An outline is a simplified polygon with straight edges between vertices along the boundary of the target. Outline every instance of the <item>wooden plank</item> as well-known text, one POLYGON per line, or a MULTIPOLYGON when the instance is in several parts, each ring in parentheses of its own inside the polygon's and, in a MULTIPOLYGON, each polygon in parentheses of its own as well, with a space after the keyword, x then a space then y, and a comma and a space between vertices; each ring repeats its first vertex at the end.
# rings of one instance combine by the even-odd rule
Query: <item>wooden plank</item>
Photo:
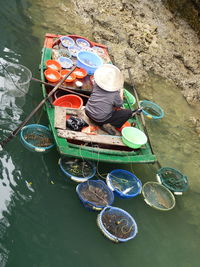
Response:
POLYGON ((65 107, 55 106, 54 119, 54 126, 55 128, 66 129, 66 109, 65 107))
POLYGON ((58 129, 57 132, 58 136, 63 138, 77 140, 87 142, 98 143, 111 145, 126 146, 122 141, 120 136, 104 135, 96 134, 98 135, 90 135, 85 133, 72 131, 70 130, 64 130, 58 129))

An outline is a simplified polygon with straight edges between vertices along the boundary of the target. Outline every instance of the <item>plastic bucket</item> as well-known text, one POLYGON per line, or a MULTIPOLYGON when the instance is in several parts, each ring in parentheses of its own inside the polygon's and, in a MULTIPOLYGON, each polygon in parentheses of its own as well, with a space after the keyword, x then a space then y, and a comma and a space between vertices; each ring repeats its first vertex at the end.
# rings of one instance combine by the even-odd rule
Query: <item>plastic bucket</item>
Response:
POLYGON ((65 95, 58 98, 53 102, 53 105, 56 106, 66 107, 79 109, 83 106, 83 102, 82 98, 76 95, 70 94, 69 95, 65 95))
POLYGON ((136 237, 136 236, 138 232, 138 228, 136 223, 134 219, 129 213, 122 209, 115 207, 105 207, 100 213, 97 217, 97 224, 100 229, 105 236, 112 241, 116 243, 121 242, 126 242, 136 237))
MULTIPOLYGON (((65 82, 72 82, 76 79, 76 75, 73 73, 71 73, 65 80, 65 82)), ((69 70, 64 69, 66 70, 61 70, 60 75, 61 73, 62 78, 63 77, 71 71, 69 70)))
POLYGON ((86 70, 89 75, 90 75, 94 74, 95 70, 103 64, 103 62, 101 58, 98 55, 88 51, 79 51, 77 55, 77 66, 86 70))
POLYGON ((62 67, 61 66, 61 65, 58 61, 54 60, 50 60, 52 59, 48 60, 47 60, 45 64, 46 64, 46 67, 56 71, 60 71, 62 67))
POLYGON ((115 194, 116 195, 121 198, 131 198, 136 196, 141 193, 142 188, 142 184, 140 180, 132 173, 126 170, 120 169, 116 169, 107 174, 106 181, 108 186, 115 194))
POLYGON ((53 83, 58 82, 61 78, 61 74, 57 71, 50 68, 49 68, 45 70, 44 73, 45 77, 48 81, 53 83))
POLYGON ((11 64, 13 65, 8 65, 5 69, 5 77, 4 86, 9 94, 15 96, 15 97, 19 97, 23 96, 28 92, 31 78, 32 78, 32 74, 30 70, 24 66, 19 64, 11 64))
POLYGON ((136 100, 135 98, 128 90, 124 89, 124 95, 127 100, 123 105, 124 108, 128 109, 130 108, 129 103, 133 109, 134 107, 135 109, 136 100))
POLYGON ((164 117, 164 112, 162 108, 153 102, 147 100, 144 100, 140 101, 140 106, 144 108, 143 109, 142 111, 145 116, 150 119, 160 119, 164 117))
POLYGON ((29 124, 31 125, 27 125, 22 128, 20 134, 20 139, 25 148, 26 148, 30 151, 34 152, 38 152, 42 153, 43 152, 47 152, 54 146, 53 139, 51 132, 48 127, 38 124, 29 124))
POLYGON ((122 129, 122 139, 123 143, 127 145, 129 147, 137 149, 141 147, 143 145, 147 143, 147 136, 140 130, 134 127, 126 127, 122 129))

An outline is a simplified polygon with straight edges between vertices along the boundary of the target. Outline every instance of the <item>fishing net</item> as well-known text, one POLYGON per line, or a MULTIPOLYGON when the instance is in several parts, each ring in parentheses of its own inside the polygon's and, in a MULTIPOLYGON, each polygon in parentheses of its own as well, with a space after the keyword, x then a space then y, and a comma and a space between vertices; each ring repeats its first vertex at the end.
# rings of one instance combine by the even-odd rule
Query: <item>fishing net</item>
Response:
POLYGON ((113 241, 117 242, 122 241, 120 242, 125 242, 133 238, 134 238, 137 233, 137 225, 133 218, 130 214, 123 210, 119 208, 113 207, 105 207, 101 212, 98 217, 97 222, 99 226, 102 231, 107 237, 113 241))
POLYGON ((128 198, 133 197, 141 193, 142 185, 141 181, 132 173, 128 171, 120 169, 116 169, 109 173, 108 174, 106 180, 108 185, 111 190, 114 190, 115 194, 122 198, 128 198))
POLYGON ((32 151, 40 152, 44 152, 48 150, 54 146, 53 139, 53 138, 49 129, 45 126, 37 124, 30 124, 32 125, 28 125, 22 128, 20 135, 21 141, 25 147, 32 151))
POLYGON ((99 180, 89 180, 86 182, 84 182, 78 185, 76 189, 78 195, 80 199, 85 207, 90 209, 99 210, 107 206, 112 204, 114 200, 114 196, 113 193, 103 181, 99 180))
POLYGON ((160 169, 159 170, 157 173, 157 177, 161 183, 169 189, 174 192, 183 192, 189 189, 187 176, 184 175, 179 171, 173 168, 168 167, 164 167, 160 169))
POLYGON ((86 181, 91 178, 96 174, 96 167, 94 163, 90 161, 88 161, 81 159, 75 158, 77 159, 71 158, 60 158, 59 160, 59 164, 61 169, 67 177, 77 182, 82 182, 86 181))
POLYGON ((17 97, 21 97, 25 95, 28 92, 30 83, 32 76, 32 74, 30 70, 24 66, 19 64, 11 64, 11 62, 8 66, 4 67, 5 73, 5 80, 4 85, 6 89, 6 90, 9 94, 14 96, 17 97))
POLYGON ((156 209, 165 211, 170 210, 175 206, 175 200, 174 196, 171 192, 170 190, 169 190, 164 186, 159 183, 155 182, 148 182, 144 184, 142 189, 142 193, 147 204, 156 209))
POLYGON ((160 119, 164 117, 164 112, 161 107, 154 103, 150 101, 144 100, 142 101, 140 101, 140 105, 143 109, 142 111, 144 115, 146 115, 148 118, 153 119, 160 119))

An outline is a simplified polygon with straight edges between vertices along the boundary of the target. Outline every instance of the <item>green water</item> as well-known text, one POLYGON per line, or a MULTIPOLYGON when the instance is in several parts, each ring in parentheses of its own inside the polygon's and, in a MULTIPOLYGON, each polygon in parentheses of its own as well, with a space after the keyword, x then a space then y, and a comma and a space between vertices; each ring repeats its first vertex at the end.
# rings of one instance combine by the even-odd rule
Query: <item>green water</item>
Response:
MULTIPOLYGON (((75 184, 66 180, 57 163, 59 156, 55 149, 49 153, 43 155, 31 153, 22 146, 18 138, 9 143, 4 150, 0 151, 0 256, 0 267, 15 267, 78 267, 103 266, 114 267, 118 266, 161 267, 199 267, 200 225, 199 227, 200 212, 199 203, 200 199, 199 164, 199 140, 191 126, 188 118, 199 111, 188 106, 181 94, 179 89, 172 84, 152 75, 147 84, 138 89, 142 98, 147 98, 159 104, 165 110, 165 117, 160 121, 146 121, 154 150, 163 166, 175 167, 189 176, 190 190, 181 197, 176 197, 176 206, 171 212, 160 212, 151 208, 145 204, 141 196, 126 201, 115 197, 114 205, 128 211, 135 219, 138 225, 139 232, 135 239, 123 244, 116 245, 107 240, 98 229, 96 223, 97 213, 87 211, 80 203, 75 191, 75 184)), ((26 66, 32 71, 34 77, 39 78, 38 68, 43 35, 47 32, 62 33, 68 32, 81 33, 86 36, 90 37, 82 22, 69 14, 73 7, 72 2, 60 1, 51 4, 52 9, 47 1, 16 1, 12 0, 5 2, 0 0, 1 5, 0 16, 1 33, 0 52, 0 62, 4 64, 8 62, 17 62, 26 66), (60 25, 55 24, 58 18, 60 25)), ((8 95, 4 88, 4 78, 1 70, 0 81, 0 134, 2 139, 8 135, 9 131, 14 130, 39 101, 41 95, 38 84, 32 82, 30 88, 30 94, 24 98, 16 98, 8 95)), ((99 172, 105 173, 117 168, 123 168, 134 171, 143 183, 150 180, 155 181, 156 166, 150 165, 135 165, 131 166, 99 164, 99 172)), ((47 125, 45 114, 39 112, 32 122, 38 122, 47 125)))

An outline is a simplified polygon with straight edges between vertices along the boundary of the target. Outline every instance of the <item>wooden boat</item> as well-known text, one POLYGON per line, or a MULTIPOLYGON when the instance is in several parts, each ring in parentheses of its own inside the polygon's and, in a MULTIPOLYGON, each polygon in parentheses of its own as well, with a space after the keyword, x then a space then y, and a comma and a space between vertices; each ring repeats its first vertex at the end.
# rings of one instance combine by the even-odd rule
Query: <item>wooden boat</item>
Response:
MULTIPOLYGON (((150 143, 148 142, 139 149, 133 149, 125 145, 122 141, 121 136, 115 136, 109 135, 100 129, 96 130, 96 134, 90 134, 82 132, 73 131, 69 129, 66 129, 66 115, 74 115, 82 118, 91 126, 93 125, 89 118, 85 114, 84 109, 62 108, 52 105, 53 101, 58 97, 70 93, 65 90, 70 90, 76 94, 81 94, 86 96, 82 97, 84 105, 85 105, 92 90, 92 76, 87 75, 85 78, 81 79, 82 87, 77 87, 75 82, 63 83, 62 90, 58 89, 52 98, 46 102, 46 110, 49 121, 50 127, 52 131, 58 151, 63 156, 78 158, 103 162, 130 163, 152 163, 156 161, 156 158, 151 149, 150 143)), ((61 35, 46 34, 44 44, 42 51, 41 66, 40 66, 42 85, 42 90, 44 98, 49 93, 56 84, 57 83, 51 84, 45 80, 44 72, 46 68, 46 61, 50 59, 57 59, 58 54, 63 47, 60 41, 61 35)), ((83 37, 75 35, 69 35, 75 42, 77 38, 82 38, 89 42, 91 47, 97 47, 102 55, 103 63, 111 63, 107 48, 106 46, 91 41, 83 37)), ((124 104, 127 108, 136 109, 132 107, 131 100, 132 95, 125 89, 124 104)), ((135 116, 137 117, 128 121, 131 123, 135 123, 137 128, 144 130, 139 116, 135 116)), ((76 64, 76 59, 74 58, 74 64, 76 64)))

